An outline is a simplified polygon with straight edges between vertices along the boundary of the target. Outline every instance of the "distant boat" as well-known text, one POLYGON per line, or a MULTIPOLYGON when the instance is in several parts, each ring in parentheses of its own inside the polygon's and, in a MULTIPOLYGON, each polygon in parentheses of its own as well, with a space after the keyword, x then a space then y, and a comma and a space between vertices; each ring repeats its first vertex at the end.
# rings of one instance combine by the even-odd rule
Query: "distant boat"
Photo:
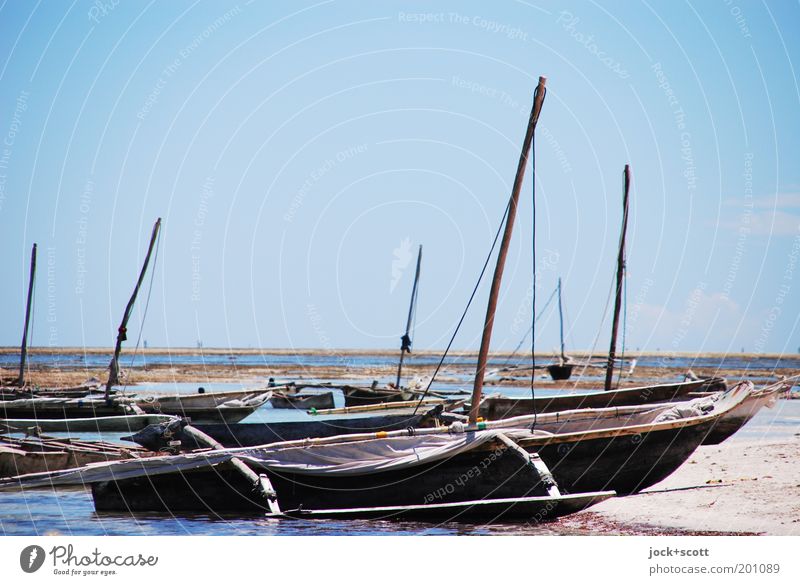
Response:
POLYGON ((560 350, 559 363, 548 365, 547 370, 553 381, 561 381, 570 379, 575 365, 571 363, 565 353, 563 318, 562 301, 562 287, 561 278, 559 277, 557 286, 558 296, 559 321, 560 341, 560 350))

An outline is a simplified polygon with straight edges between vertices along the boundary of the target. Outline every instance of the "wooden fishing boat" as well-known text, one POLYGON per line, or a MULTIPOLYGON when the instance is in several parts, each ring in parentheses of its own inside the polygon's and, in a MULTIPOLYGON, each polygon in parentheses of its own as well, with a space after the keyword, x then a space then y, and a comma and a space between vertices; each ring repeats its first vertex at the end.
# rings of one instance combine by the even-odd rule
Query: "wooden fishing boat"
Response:
POLYGON ((234 423, 242 420, 267 403, 272 395, 272 390, 258 389, 201 393, 195 394, 179 394, 167 396, 162 395, 133 398, 135 404, 144 414, 162 414, 188 417, 197 422, 214 422, 218 421, 234 423))
POLYGON ((346 514, 351 517, 402 514, 423 518, 439 518, 449 510, 459 519, 484 518, 502 519, 523 518, 535 522, 551 519, 614 496, 612 491, 571 496, 562 494, 539 458, 516 446, 514 431, 469 431, 437 428, 286 442, 265 447, 208 451, 200 453, 119 462, 45 474, 34 474, 0 482, 0 489, 71 485, 91 485, 97 511, 204 512, 294 514, 346 514), (233 463, 245 462, 249 471, 243 473, 233 463), (393 508, 413 508, 405 512, 393 508))
POLYGON ((375 387, 369 388, 346 385, 341 388, 345 399, 345 406, 349 407, 360 406, 365 406, 388 402, 403 402, 411 400, 415 395, 402 389, 392 388, 379 388, 375 387))
POLYGON ((0 400, 14 400, 22 398, 49 397, 82 398, 101 391, 102 386, 98 383, 87 383, 74 386, 60 387, 52 387, 26 386, 22 387, 6 386, 0 387, 0 400))
POLYGON ((309 393, 303 393, 291 394, 279 392, 273 392, 270 402, 273 408, 284 409, 297 409, 301 410, 318 409, 331 409, 335 406, 333 392, 309 393))
MULTIPOLYGON (((560 487, 568 492, 613 490, 622 494, 635 493, 664 479, 682 465, 701 444, 719 422, 737 411, 753 393, 753 383, 743 381, 724 393, 707 394, 684 402, 584 409, 520 417, 501 421, 481 423, 481 428, 513 432, 518 445, 532 454, 538 454, 550 469, 560 487)), ((275 425, 235 425, 226 437, 221 429, 201 427, 225 446, 262 448, 271 443, 304 438, 311 429, 300 426, 281 428, 275 425)), ((198 446, 175 432, 170 437, 183 441, 184 448, 194 448, 198 446)), ((319 436, 332 436, 333 431, 326 435, 323 427, 319 436)))
POLYGON ((133 414, 143 414, 131 398, 116 396, 107 401, 102 397, 74 398, 48 397, 20 398, 13 400, 0 401, 0 419, 57 419, 109 417, 115 417, 133 414))
POLYGON ((164 415, 129 415, 125 416, 116 416, 85 418, 59 419, 0 419, 0 433, 27 432, 31 429, 38 429, 38 432, 46 433, 53 432, 89 432, 93 433, 108 432, 134 432, 145 428, 151 425, 158 424, 174 420, 175 417, 164 415))
POLYGON ((378 388, 375 384, 371 387, 363 387, 348 385, 341 386, 345 399, 345 407, 353 407, 370 406, 385 403, 403 403, 426 397, 441 399, 454 399, 470 394, 462 390, 446 390, 438 389, 434 391, 425 390, 419 385, 399 389, 394 387, 378 388))
POLYGON ((572 374, 575 364, 565 362, 554 364, 549 364, 546 368, 552 380, 559 381, 569 380, 572 374))
POLYGON ((693 393, 714 392, 725 390, 725 380, 720 378, 707 379, 649 386, 622 388, 606 392, 602 391, 571 393, 533 398, 495 397, 488 397, 480 403, 480 416, 487 420, 498 420, 536 413, 543 413, 586 408, 599 408, 668 402, 684 400, 693 393))
POLYGON ((6 478, 34 473, 49 472, 79 467, 92 463, 113 461, 149 455, 149 451, 136 447, 131 447, 100 441, 82 441, 74 439, 57 439, 45 437, 26 437, 22 439, 0 436, 0 478, 6 478))

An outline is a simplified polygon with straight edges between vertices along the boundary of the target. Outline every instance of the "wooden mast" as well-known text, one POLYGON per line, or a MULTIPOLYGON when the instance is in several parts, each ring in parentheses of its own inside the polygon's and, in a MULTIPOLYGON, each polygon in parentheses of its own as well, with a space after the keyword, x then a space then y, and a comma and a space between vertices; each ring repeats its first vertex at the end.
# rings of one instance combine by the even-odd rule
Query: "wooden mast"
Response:
POLYGON ((107 402, 110 397, 110 390, 113 385, 118 383, 119 369, 118 361, 121 350, 122 342, 127 339, 127 324, 137 296, 145 275, 161 224, 161 218, 158 218, 153 228, 151 238, 146 256, 135 288, 125 310, 123 318, 118 330, 114 355, 111 362, 109 376, 106 386, 105 397, 107 402))
POLYGON ((17 381, 17 386, 24 387, 24 372, 27 355, 27 340, 30 320, 33 290, 35 277, 36 264, 37 244, 34 243, 32 249, 31 256, 29 280, 24 328, 21 347, 21 354, 19 371, 19 375, 17 381))
POLYGON ((605 382, 605 391, 611 390, 614 367, 614 363, 616 355, 616 343, 621 305, 621 300, 625 267, 625 244, 628 216, 629 203, 630 171, 629 165, 626 164, 624 170, 623 220, 622 223, 617 265, 616 290, 613 321, 605 382))
POLYGON ((561 277, 559 277, 558 282, 558 304, 560 324, 560 347, 561 363, 562 365, 566 362, 564 340, 563 323, 562 300, 561 277))
POLYGON ((500 286, 507 254, 511 238, 520 193, 534 133, 544 98, 546 78, 540 76, 538 85, 534 93, 533 104, 513 186, 508 206, 508 213, 490 291, 473 390, 471 406, 469 416, 469 423, 473 425, 477 421, 488 354, 500 286))
POLYGON ((395 387, 399 389, 401 380, 402 367, 405 353, 411 351, 411 340, 409 336, 415 306, 417 297, 418 285, 420 274, 422 251, 422 244, 419 247, 415 274, 405 332, 401 339, 401 351, 395 387))

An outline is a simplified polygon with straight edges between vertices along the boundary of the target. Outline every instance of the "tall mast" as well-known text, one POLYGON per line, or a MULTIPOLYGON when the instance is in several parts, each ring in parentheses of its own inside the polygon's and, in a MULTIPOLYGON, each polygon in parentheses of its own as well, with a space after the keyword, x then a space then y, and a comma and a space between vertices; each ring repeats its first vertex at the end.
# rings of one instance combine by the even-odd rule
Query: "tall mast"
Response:
POLYGON ((625 244, 628 216, 629 203, 630 171, 629 165, 626 164, 624 170, 623 220, 622 223, 617 265, 616 290, 613 321, 612 328, 610 346, 606 371, 605 386, 606 391, 611 390, 615 358, 616 356, 616 343, 621 305, 621 300, 625 267, 625 244))
POLYGON ((508 206, 508 213, 490 291, 473 390, 469 419, 470 424, 476 423, 478 415, 485 372, 499 292, 506 258, 511 238, 520 193, 535 129, 544 99, 546 78, 541 76, 534 94, 533 104, 524 141, 508 206))
POLYGON ((31 311, 33 289, 34 285, 36 265, 37 244, 35 242, 32 248, 31 257, 29 279, 29 284, 27 298, 26 310, 21 348, 21 354, 19 371, 19 375, 17 381, 17 386, 24 386, 24 372, 27 355, 27 341, 31 311))
POLYGON ((110 390, 113 385, 118 383, 119 369, 118 361, 121 350, 122 342, 127 339, 127 324, 137 296, 145 275, 161 224, 161 218, 158 218, 153 228, 151 238, 148 249, 138 280, 131 297, 128 303, 121 323, 118 330, 114 355, 111 362, 109 376, 106 386, 105 397, 107 402, 110 397, 110 390))
POLYGON ((412 343, 409 335, 413 317, 417 296, 420 274, 422 251, 422 244, 419 247, 414 281, 412 291, 405 332, 401 339, 401 351, 397 374, 396 384, 396 388, 400 388, 402 368, 405 352, 410 353, 412 343))
POLYGON ((562 302, 562 298, 561 277, 559 277, 558 282, 558 304, 560 324, 560 339, 561 361, 562 364, 565 363, 565 351, 564 340, 563 321, 562 302))

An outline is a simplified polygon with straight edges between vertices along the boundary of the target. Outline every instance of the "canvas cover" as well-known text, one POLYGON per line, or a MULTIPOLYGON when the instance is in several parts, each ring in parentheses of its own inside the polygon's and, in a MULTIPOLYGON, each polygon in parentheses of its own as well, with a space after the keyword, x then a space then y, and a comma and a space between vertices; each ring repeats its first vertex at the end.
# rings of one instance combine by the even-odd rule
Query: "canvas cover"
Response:
MULTIPOLYGON (((499 431, 478 431, 454 434, 446 433, 409 436, 397 436, 323 444, 314 444, 313 440, 304 445, 290 447, 278 445, 250 448, 225 449, 205 452, 94 464, 81 468, 50 473, 32 474, 18 480, 0 483, 0 489, 51 486, 76 485, 193 470, 222 464, 236 457, 256 469, 311 475, 359 475, 392 471, 448 458, 481 446, 499 435, 499 431)), ((507 436, 531 433, 525 429, 502 433, 507 436)))

